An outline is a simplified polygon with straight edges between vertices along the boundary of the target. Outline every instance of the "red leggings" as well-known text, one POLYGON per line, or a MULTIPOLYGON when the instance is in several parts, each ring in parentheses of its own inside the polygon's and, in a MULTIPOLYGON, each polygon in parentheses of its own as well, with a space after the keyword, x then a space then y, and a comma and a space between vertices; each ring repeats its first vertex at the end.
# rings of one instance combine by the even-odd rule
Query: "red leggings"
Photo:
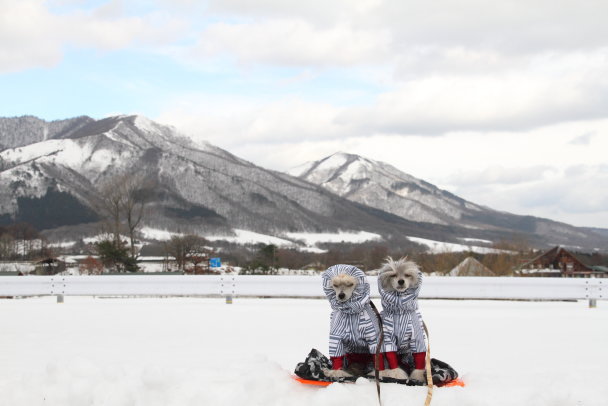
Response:
MULTIPOLYGON (((355 363, 371 363, 374 359, 374 355, 367 353, 348 353, 344 356, 340 357, 331 357, 332 365, 332 369, 337 370, 343 367, 345 358, 349 365, 355 363)), ((378 370, 385 370, 385 358, 388 362, 388 366, 390 370, 399 367, 398 357, 397 352, 386 352, 380 354, 378 360, 378 370)), ((425 369, 426 354, 425 352, 413 353, 415 369, 425 369)))

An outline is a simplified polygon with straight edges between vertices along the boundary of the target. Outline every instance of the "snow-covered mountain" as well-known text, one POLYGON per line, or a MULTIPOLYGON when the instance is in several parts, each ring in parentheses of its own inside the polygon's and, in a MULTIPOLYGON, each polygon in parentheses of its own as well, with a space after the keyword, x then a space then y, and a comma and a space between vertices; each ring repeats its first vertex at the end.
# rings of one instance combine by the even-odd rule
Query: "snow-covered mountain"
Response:
POLYGON ((293 169, 289 173, 311 182, 322 186, 328 190, 341 196, 360 203, 386 211, 407 219, 414 221, 448 225, 458 222, 470 213, 484 211, 482 207, 466 201, 429 183, 405 173, 388 164, 365 158, 357 155, 342 153, 337 153, 317 161, 308 163, 293 169))
POLYGON ((316 232, 346 230, 388 233, 392 225, 376 213, 333 194, 320 187, 286 174, 264 169, 209 144, 196 145, 170 127, 161 125, 140 116, 117 116, 99 120, 83 117, 49 123, 34 117, 8 118, 0 119, 0 137, 3 146, 0 152, 0 224, 15 221, 27 221, 44 230, 95 222, 101 217, 95 208, 103 186, 116 176, 126 174, 146 180, 147 193, 152 195, 151 212, 146 218, 146 224, 151 227, 185 231, 190 230, 206 234, 242 229, 273 234, 288 232, 316 232))
POLYGON ((302 179, 319 185, 336 194, 353 201, 391 213, 411 221, 475 229, 492 230, 523 234, 533 234, 541 236, 548 241, 562 242, 587 239, 591 235, 592 240, 596 235, 592 231, 545 219, 529 216, 521 216, 497 211, 475 204, 401 171, 391 165, 351 154, 337 153, 317 161, 310 162, 293 169, 289 173, 302 179))
POLYGON ((141 192, 150 196, 149 211, 144 219, 146 228, 198 233, 204 235, 234 235, 244 230, 293 240, 307 233, 353 232, 375 235, 400 247, 412 243, 406 237, 457 243, 474 240, 498 241, 511 238, 515 232, 529 243, 538 245, 565 244, 591 248, 608 245, 608 238, 592 231, 546 220, 497 212, 465 201, 430 184, 403 173, 391 166, 352 155, 338 154, 301 168, 297 177, 259 167, 211 144, 195 144, 171 127, 161 125, 141 116, 116 116, 99 120, 83 117, 51 122, 29 116, 16 118, 0 118, 0 225, 18 221, 26 221, 60 238, 67 234, 98 232, 101 217, 98 207, 105 186, 117 177, 126 175, 141 180, 141 192))

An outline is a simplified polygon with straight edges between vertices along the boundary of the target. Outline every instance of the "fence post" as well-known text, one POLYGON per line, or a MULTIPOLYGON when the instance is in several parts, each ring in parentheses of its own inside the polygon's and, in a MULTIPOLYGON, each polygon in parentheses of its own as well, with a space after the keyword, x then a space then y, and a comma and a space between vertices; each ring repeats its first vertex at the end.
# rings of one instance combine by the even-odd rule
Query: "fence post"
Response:
POLYGON ((56 295, 57 303, 64 303, 64 295, 66 286, 66 282, 65 277, 61 277, 56 275, 53 275, 50 280, 51 285, 50 288, 50 295, 56 295))
POLYGON ((222 275, 220 278, 220 294, 225 296, 225 304, 232 304, 233 300, 233 296, 235 293, 235 276, 230 276, 222 275))

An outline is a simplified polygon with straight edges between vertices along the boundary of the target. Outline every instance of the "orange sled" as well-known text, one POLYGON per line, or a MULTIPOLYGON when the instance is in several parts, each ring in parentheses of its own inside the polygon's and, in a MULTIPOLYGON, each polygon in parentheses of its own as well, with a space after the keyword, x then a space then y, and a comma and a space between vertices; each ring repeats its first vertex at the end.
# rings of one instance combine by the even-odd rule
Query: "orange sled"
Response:
MULTIPOLYGON (((294 379, 303 384, 322 387, 326 387, 332 384, 333 382, 320 381, 310 380, 305 379, 295 376, 293 376, 294 379)), ((465 383, 459 378, 451 381, 445 384, 440 387, 452 387, 456 386, 465 387, 465 383)), ((353 383, 352 381, 347 383, 353 383)))

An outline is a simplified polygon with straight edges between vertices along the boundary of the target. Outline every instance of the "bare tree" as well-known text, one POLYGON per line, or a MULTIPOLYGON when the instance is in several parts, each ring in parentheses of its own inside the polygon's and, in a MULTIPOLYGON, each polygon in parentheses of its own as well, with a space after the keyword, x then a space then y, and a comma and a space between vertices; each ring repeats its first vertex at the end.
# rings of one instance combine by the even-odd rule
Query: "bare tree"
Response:
POLYGON ((15 242, 13 237, 9 234, 5 232, 5 233, 0 234, 0 259, 10 259, 15 253, 15 242))
POLYGON ((124 174, 110 179, 100 190, 102 197, 100 204, 100 208, 106 219, 105 223, 112 237, 115 247, 121 246, 121 232, 125 232, 129 239, 130 247, 129 251, 131 258, 136 258, 136 253, 135 244, 137 236, 137 232, 142 223, 145 213, 146 205, 149 200, 150 192, 152 186, 151 182, 147 181, 143 175, 124 174))
POLYGON ((12 224, 7 227, 8 233, 12 235, 17 245, 19 253, 24 259, 34 253, 35 241, 40 239, 40 236, 37 230, 29 223, 22 222, 12 224))
POLYGON ((141 181, 144 179, 132 178, 123 183, 123 192, 124 196, 123 205, 123 209, 126 221, 127 230, 130 242, 130 251, 131 257, 136 258, 135 246, 136 234, 141 224, 145 212, 145 208, 149 198, 149 182, 141 181))
POLYGON ((102 186, 100 190, 101 198, 99 202, 99 208, 104 217, 104 223, 105 231, 112 235, 112 240, 115 247, 119 247, 121 244, 121 216, 124 199, 122 192, 122 188, 119 186, 122 181, 122 177, 120 178, 113 178, 102 186))
POLYGON ((165 248, 168 254, 175 258, 179 270, 184 271, 187 263, 192 257, 203 252, 206 240, 200 236, 194 235, 187 235, 183 236, 174 236, 166 243, 165 248))

